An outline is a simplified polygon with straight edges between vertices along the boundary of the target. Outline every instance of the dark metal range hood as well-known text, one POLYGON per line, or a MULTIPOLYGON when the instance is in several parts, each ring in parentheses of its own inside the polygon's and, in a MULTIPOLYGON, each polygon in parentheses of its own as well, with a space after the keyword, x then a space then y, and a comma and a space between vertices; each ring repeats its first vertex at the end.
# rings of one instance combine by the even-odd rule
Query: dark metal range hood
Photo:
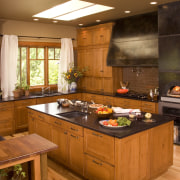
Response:
POLYGON ((123 18, 116 21, 114 27, 113 26, 112 36, 109 49, 107 61, 107 65, 110 66, 158 66, 158 21, 157 12, 153 12, 153 13, 144 14, 142 15, 138 15, 126 18, 123 18))

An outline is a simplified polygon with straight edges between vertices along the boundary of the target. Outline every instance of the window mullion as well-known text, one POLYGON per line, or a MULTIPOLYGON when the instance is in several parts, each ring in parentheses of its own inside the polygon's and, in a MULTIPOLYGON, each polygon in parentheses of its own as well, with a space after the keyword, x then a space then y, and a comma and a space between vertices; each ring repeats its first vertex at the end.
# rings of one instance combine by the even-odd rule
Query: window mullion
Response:
POLYGON ((45 56, 44 61, 44 78, 45 76, 44 81, 46 82, 44 82, 46 87, 47 86, 49 85, 48 80, 48 47, 45 47, 44 50, 44 58, 45 56))
POLYGON ((31 47, 27 47, 27 84, 30 85, 30 51, 29 48, 31 47))

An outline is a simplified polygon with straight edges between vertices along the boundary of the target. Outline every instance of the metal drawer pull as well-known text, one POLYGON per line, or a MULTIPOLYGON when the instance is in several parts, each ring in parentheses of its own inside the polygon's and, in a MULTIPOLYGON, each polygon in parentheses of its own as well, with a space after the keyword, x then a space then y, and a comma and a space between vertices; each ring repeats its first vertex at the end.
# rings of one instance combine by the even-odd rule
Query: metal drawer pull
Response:
POLYGON ((71 137, 78 139, 78 136, 75 136, 71 134, 71 137))
POLYGON ((97 134, 93 132, 92 134, 98 137, 102 137, 102 135, 97 134))
POLYGON ((98 165, 102 166, 102 163, 100 163, 94 160, 92 160, 92 162, 98 165))
POLYGON ((76 131, 78 131, 78 129, 75 129, 71 127, 71 130, 76 131))
POLYGON ((67 134, 66 130, 64 133, 65 134, 67 134))
POLYGON ((45 118, 39 115, 38 116, 39 118, 43 119, 45 118))
POLYGON ((60 122, 55 121, 55 124, 62 125, 62 123, 60 122))

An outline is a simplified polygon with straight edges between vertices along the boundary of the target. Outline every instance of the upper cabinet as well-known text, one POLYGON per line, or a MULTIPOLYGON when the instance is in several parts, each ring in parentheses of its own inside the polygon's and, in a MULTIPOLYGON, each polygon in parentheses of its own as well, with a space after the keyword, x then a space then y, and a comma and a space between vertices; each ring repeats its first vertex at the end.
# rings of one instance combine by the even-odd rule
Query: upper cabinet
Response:
POLYGON ((77 38, 78 47, 83 47, 93 45, 101 45, 108 44, 108 46, 111 38, 111 35, 113 23, 105 23, 107 24, 102 24, 95 26, 84 28, 78 29, 78 33, 77 38))
POLYGON ((180 34, 180 1, 176 1, 171 3, 160 5, 158 11, 158 21, 159 35, 165 35, 180 34))

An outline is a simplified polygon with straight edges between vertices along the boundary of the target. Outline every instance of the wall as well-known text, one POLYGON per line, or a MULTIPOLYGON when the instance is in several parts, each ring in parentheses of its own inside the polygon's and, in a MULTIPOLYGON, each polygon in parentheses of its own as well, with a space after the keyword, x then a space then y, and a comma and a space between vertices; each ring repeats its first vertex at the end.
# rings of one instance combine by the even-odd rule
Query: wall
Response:
POLYGON ((142 67, 138 68, 128 67, 127 68, 123 68, 123 81, 128 81, 129 83, 129 87, 128 85, 129 90, 132 90, 137 92, 148 93, 150 89, 153 89, 159 86, 158 69, 157 67, 148 68, 142 67))
MULTIPOLYGON (((56 37, 63 38, 72 38, 76 39, 76 27, 70 26, 61 25, 57 24, 48 24, 36 22, 14 21, 16 20, 0 20, 0 34, 6 34, 10 35, 10 34, 22 36, 27 36, 46 37, 53 37, 58 38, 56 37)), ((24 41, 37 41, 56 42, 60 42, 60 40, 46 39, 41 39, 23 38, 19 38, 19 40, 24 41)), ((75 47, 76 45, 76 41, 77 40, 73 41, 75 47)))

